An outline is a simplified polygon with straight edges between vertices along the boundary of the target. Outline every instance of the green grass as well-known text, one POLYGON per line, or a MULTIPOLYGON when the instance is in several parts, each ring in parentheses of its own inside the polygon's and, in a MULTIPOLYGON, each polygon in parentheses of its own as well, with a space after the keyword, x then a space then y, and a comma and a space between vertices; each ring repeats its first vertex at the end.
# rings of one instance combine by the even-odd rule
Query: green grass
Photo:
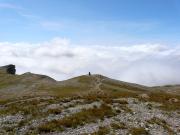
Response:
MULTIPOLYGON (((16 86, 18 84, 22 84, 23 76, 18 75, 4 74, 0 74, 0 89, 9 87, 10 86, 16 86)), ((27 85, 31 83, 26 82, 26 86, 27 85)))
POLYGON ((0 105, 4 105, 8 103, 9 102, 14 101, 11 99, 0 99, 0 105))
POLYGON ((51 91, 53 93, 60 97, 67 97, 75 95, 83 91, 84 90, 79 87, 69 86, 65 86, 63 87, 52 88, 51 91))
MULTIPOLYGON (((57 84, 59 83, 46 84, 44 83, 36 85, 35 90, 36 88, 36 94, 41 95, 48 95, 62 97, 70 97, 74 96, 87 94, 91 88, 91 86, 95 83, 96 79, 95 77, 91 76, 82 76, 78 77, 68 80, 70 83, 67 85, 65 86, 57 84), (76 82, 77 80, 77 84, 72 83, 71 85, 71 80, 75 79, 76 82)), ((6 88, 16 86, 17 84, 22 85, 26 85, 26 87, 31 87, 32 85, 33 84, 37 82, 39 78, 37 77, 31 78, 33 79, 26 78, 26 76, 24 75, 4 75, 0 74, 0 89, 2 88, 6 88), (24 80, 25 77, 25 82, 24 80), (2 79, 1 77, 2 75, 2 79)), ((118 83, 108 84, 109 85, 113 86, 111 87, 106 87, 106 82, 103 82, 103 85, 100 86, 105 93, 115 96, 116 95, 122 96, 122 97, 126 96, 130 97, 136 95, 132 91, 122 87, 119 87, 121 86, 116 84, 118 83)), ((23 96, 23 93, 11 95, 9 92, 7 98, 11 96, 15 97, 18 96, 20 97, 21 95, 20 94, 23 96)), ((31 94, 35 93, 34 91, 30 91, 31 94)))
POLYGON ((80 83, 84 83, 89 84, 93 82, 94 81, 94 77, 90 76, 84 76, 86 75, 77 77, 77 79, 80 83))
POLYGON ((112 86, 118 88, 116 89, 123 88, 124 89, 133 91, 138 92, 144 92, 145 91, 144 88, 143 88, 139 86, 134 86, 130 84, 124 82, 120 83, 114 82, 115 81, 104 80, 106 81, 102 81, 107 85, 112 86))
POLYGON ((82 85, 77 86, 73 86, 69 85, 65 86, 59 86, 57 85, 53 86, 49 86, 43 85, 39 87, 38 86, 38 90, 41 92, 48 92, 48 95, 60 97, 60 98, 69 97, 77 96, 81 94, 81 95, 87 93, 87 92, 89 89, 89 87, 87 86, 80 86, 82 85))

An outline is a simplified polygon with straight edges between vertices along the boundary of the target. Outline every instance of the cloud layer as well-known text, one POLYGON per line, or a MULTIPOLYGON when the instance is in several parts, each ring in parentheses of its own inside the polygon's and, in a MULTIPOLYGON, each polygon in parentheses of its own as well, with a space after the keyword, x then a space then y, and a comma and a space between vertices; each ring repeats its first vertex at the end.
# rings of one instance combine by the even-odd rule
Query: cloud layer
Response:
POLYGON ((0 65, 15 64, 17 68, 17 72, 20 74, 26 72, 31 72, 48 75, 58 80, 66 79, 83 74, 86 74, 90 71, 97 74, 101 74, 117 79, 125 81, 147 85, 151 86, 153 85, 180 84, 180 47, 174 47, 174 48, 158 44, 147 44, 127 46, 90 46, 74 45, 69 42, 69 40, 60 38, 56 38, 52 40, 47 42, 33 44, 27 43, 20 43, 0 42, 0 65))

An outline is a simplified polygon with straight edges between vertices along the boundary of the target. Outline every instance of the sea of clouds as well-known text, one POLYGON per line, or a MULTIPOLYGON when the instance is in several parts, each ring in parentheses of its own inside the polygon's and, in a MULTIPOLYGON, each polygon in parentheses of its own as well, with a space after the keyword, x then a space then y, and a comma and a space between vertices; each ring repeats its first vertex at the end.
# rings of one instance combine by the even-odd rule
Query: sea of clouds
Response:
POLYGON ((60 38, 54 38, 53 40, 46 42, 30 44, 31 43, 22 43, 0 42, 0 66, 8 64, 16 64, 17 73, 21 74, 25 72, 31 72, 40 74, 44 74, 52 77, 58 80, 62 80, 88 73, 89 71, 93 74, 102 74, 109 77, 121 80, 150 86, 158 85, 175 84, 180 84, 180 47, 172 47, 159 44, 145 44, 126 46, 121 45, 117 46, 106 46, 74 45, 66 39, 60 38))

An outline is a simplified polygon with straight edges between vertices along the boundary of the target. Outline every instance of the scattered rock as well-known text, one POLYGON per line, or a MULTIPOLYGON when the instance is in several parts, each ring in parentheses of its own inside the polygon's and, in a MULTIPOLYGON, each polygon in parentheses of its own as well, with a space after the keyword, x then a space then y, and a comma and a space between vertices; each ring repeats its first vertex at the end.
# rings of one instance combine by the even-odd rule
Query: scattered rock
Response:
POLYGON ((149 99, 150 98, 148 94, 142 93, 144 94, 140 94, 138 97, 142 99, 149 99))

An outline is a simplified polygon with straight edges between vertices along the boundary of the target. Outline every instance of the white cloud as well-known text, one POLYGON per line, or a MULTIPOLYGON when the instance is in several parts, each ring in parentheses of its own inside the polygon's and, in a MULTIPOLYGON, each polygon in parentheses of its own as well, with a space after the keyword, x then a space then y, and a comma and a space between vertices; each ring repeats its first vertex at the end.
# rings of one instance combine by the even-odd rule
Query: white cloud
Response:
POLYGON ((27 19, 36 20, 40 19, 41 17, 37 15, 35 15, 31 13, 28 13, 20 11, 19 10, 18 14, 23 17, 27 19))
POLYGON ((0 8, 9 9, 15 9, 16 10, 23 9, 23 8, 14 4, 8 3, 0 3, 0 8))
POLYGON ((180 47, 170 47, 158 44, 148 44, 128 46, 90 46, 74 45, 69 42, 69 40, 60 38, 56 38, 52 40, 47 42, 34 44, 26 43, 20 43, 0 42, 0 65, 13 64, 17 65, 17 72, 20 74, 24 72, 32 72, 41 74, 45 74, 53 77, 59 80, 66 79, 83 74, 87 74, 90 70, 93 73, 101 74, 117 79, 125 81, 148 85, 154 85, 175 84, 180 83, 180 47))

